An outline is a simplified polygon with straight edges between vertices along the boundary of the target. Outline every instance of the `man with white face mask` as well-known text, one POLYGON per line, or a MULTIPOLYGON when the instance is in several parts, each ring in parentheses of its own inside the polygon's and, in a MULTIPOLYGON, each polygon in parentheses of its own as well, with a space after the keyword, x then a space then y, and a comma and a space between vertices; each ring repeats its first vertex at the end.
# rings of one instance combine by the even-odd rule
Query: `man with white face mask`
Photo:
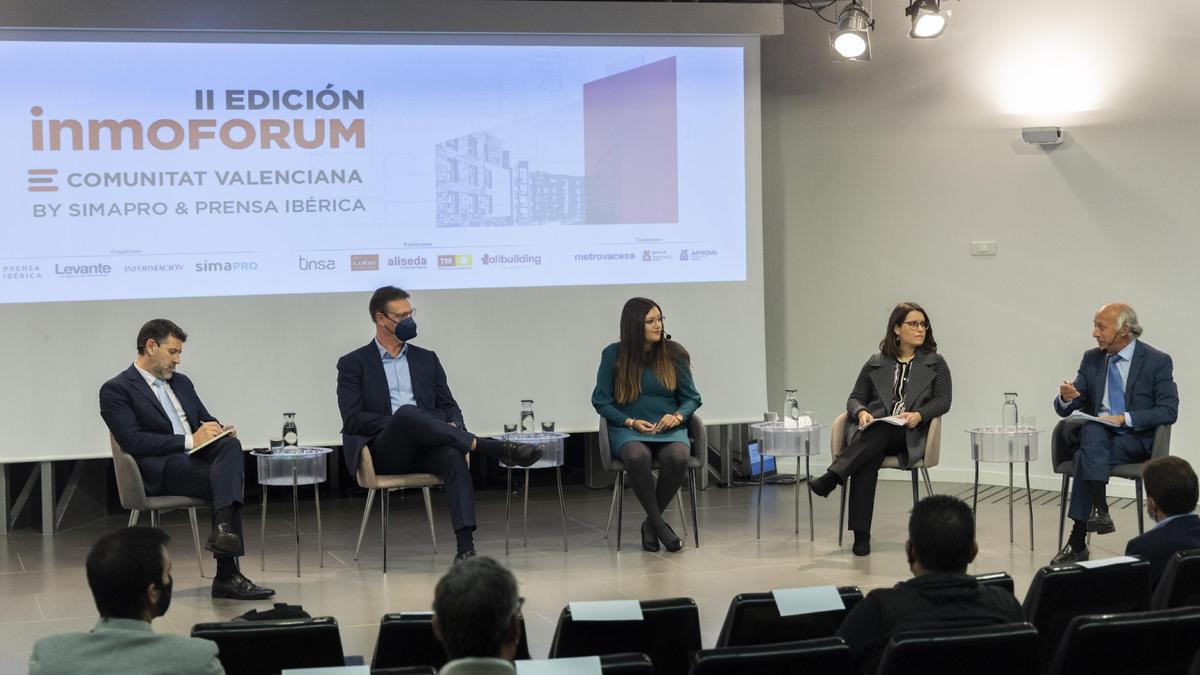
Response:
POLYGON ((1149 461, 1143 467, 1142 472, 1146 495, 1146 512, 1157 524, 1154 528, 1128 541, 1125 555, 1138 555, 1151 562, 1151 582, 1156 585, 1172 555, 1181 550, 1200 549, 1200 517, 1195 512, 1200 492, 1196 474, 1187 461, 1181 458, 1168 456, 1149 461))
POLYGON ((223 673, 216 644, 210 641, 169 633, 155 633, 151 626, 152 620, 165 614, 169 608, 173 584, 170 557, 166 548, 169 537, 157 528, 131 527, 103 535, 93 546, 86 561, 88 583, 101 618, 95 627, 86 633, 72 633, 46 637, 36 643, 29 664, 30 675, 46 675, 86 672, 96 674, 155 673, 185 675, 203 675, 223 673))

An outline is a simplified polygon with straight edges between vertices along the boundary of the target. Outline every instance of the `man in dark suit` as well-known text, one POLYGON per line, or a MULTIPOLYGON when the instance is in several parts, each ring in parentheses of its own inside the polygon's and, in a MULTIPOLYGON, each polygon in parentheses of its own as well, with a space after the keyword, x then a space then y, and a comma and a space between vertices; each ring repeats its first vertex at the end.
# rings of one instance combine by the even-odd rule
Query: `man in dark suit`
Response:
POLYGON ((213 508, 212 530, 206 545, 218 562, 211 596, 238 599, 264 599, 275 595, 273 590, 256 585, 240 573, 236 558, 244 554, 241 519, 244 461, 235 428, 222 426, 203 406, 190 379, 176 371, 187 336, 174 322, 156 318, 143 325, 137 336, 137 357, 131 366, 102 385, 99 396, 102 416, 116 442, 136 460, 148 495, 178 495, 210 500, 213 508), (191 453, 188 452, 211 441, 209 445, 191 453))
POLYGON ((1054 404, 1059 415, 1065 417, 1078 410, 1098 418, 1103 422, 1085 422, 1079 428, 1079 446, 1074 459, 1074 483, 1069 514, 1074 524, 1068 543, 1052 560, 1053 565, 1087 560, 1086 533, 1114 533, 1115 527, 1107 508, 1106 489, 1110 468, 1117 465, 1144 461, 1149 458, 1156 427, 1177 421, 1178 391, 1173 378, 1173 364, 1170 356, 1139 340, 1143 330, 1132 307, 1121 303, 1104 305, 1095 314, 1093 335, 1098 347, 1085 352, 1074 382, 1063 382, 1054 404))
POLYGON ((1147 513, 1157 524, 1154 528, 1128 541, 1125 555, 1138 555, 1151 562, 1151 583, 1157 585, 1170 557, 1178 551, 1200 549, 1200 516, 1195 513, 1200 491, 1196 474, 1187 461, 1181 458, 1168 456, 1149 461, 1141 468, 1145 488, 1147 513))
POLYGON ((374 291, 368 308, 376 329, 373 341, 341 357, 338 362, 337 394, 343 425, 343 453, 350 474, 357 475, 362 448, 369 446, 375 474, 435 473, 444 481, 457 541, 456 561, 474 556, 473 533, 476 527, 473 489, 464 453, 478 449, 511 466, 529 466, 542 456, 540 448, 476 436, 466 430, 462 412, 452 394, 437 354, 409 343, 416 335, 415 311, 406 291, 388 285, 374 291))
POLYGON ((907 630, 982 626, 1024 621, 1021 605, 1010 592, 993 586, 983 586, 965 572, 979 551, 975 540, 975 522, 970 507, 964 502, 949 495, 935 495, 921 500, 913 509, 909 521, 909 536, 905 549, 913 578, 891 587, 873 590, 846 616, 836 634, 849 645, 854 673, 874 674, 887 641, 896 633, 907 630))

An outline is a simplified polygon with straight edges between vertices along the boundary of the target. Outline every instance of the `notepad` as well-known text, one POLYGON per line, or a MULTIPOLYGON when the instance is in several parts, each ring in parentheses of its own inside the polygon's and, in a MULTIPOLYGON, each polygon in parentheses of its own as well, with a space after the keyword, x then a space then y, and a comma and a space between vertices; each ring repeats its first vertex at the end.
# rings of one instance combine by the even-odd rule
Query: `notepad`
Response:
POLYGON ((836 586, 816 586, 812 587, 777 589, 772 591, 780 617, 840 610, 845 610, 845 605, 836 586))
POLYGON ((1116 427, 1121 426, 1110 421, 1076 410, 1066 417, 1063 421, 1068 424, 1080 424, 1090 422, 1096 422, 1111 427, 1116 427))
POLYGON ((514 663, 518 675, 601 675, 602 671, 599 655, 580 657, 560 658, 540 660, 519 660, 514 663))
POLYGON ((573 621, 642 621, 643 617, 640 604, 637 600, 614 600, 612 601, 596 601, 572 602, 568 604, 573 621))
POLYGON ((193 449, 187 451, 187 454, 193 454, 206 447, 221 438, 222 438, 234 432, 234 427, 227 427, 220 433, 201 444, 192 448, 193 449))

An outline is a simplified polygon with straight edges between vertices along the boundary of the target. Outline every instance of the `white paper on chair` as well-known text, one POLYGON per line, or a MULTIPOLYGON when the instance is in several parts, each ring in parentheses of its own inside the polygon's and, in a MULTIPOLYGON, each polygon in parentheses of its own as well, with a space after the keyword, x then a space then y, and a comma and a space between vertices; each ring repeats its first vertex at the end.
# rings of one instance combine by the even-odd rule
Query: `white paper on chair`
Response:
POLYGON ((815 587, 776 589, 772 591, 780 617, 846 609, 836 586, 817 586, 815 587))
POLYGON ((521 660, 515 661, 517 675, 601 675, 602 670, 599 656, 561 658, 538 660, 521 660))
POLYGON ((431 617, 434 613, 431 611, 406 611, 400 613, 403 618, 403 616, 424 617, 431 617))
POLYGON ((572 602, 568 604, 573 621, 642 621, 643 617, 640 604, 637 600, 613 600, 611 601, 594 601, 572 602))
POLYGON ((323 668, 289 668, 279 675, 371 675, 371 669, 370 665, 327 665, 323 668))
POLYGON ((1077 410, 1066 417, 1063 421, 1068 424, 1081 424, 1089 422, 1096 422, 1111 427, 1115 427, 1122 426, 1106 420, 1077 410))
POLYGON ((1085 568, 1091 569, 1130 562, 1138 561, 1138 558, 1131 556, 1118 556, 1114 557, 1106 558, 1095 560, 1081 561, 1075 564, 1085 568))

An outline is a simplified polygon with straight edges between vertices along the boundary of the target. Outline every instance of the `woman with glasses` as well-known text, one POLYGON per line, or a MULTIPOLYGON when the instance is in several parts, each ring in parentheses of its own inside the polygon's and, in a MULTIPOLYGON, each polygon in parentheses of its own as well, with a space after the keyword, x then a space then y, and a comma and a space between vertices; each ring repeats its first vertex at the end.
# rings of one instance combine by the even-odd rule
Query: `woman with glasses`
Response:
POLYGON ((620 320, 620 339, 603 350, 591 403, 608 422, 609 438, 614 457, 623 462, 634 493, 648 515, 641 528, 643 550, 658 551, 661 543, 669 552, 682 549, 682 541, 661 516, 679 489, 686 471, 690 453, 687 420, 701 404, 701 398, 693 383, 688 352, 665 333, 661 308, 651 300, 635 296, 625 303, 620 320), (658 459, 659 471, 657 486, 651 472, 652 459, 658 459))
POLYGON ((828 496, 834 488, 850 479, 848 527, 854 532, 853 554, 863 556, 870 554, 870 531, 878 472, 886 456, 900 456, 901 466, 910 466, 923 457, 930 420, 945 414, 950 409, 952 394, 951 374, 945 359, 939 354, 928 314, 917 303, 905 302, 897 305, 890 314, 878 352, 870 357, 862 368, 847 403, 846 447, 822 476, 810 482, 809 488, 820 497, 828 496))

